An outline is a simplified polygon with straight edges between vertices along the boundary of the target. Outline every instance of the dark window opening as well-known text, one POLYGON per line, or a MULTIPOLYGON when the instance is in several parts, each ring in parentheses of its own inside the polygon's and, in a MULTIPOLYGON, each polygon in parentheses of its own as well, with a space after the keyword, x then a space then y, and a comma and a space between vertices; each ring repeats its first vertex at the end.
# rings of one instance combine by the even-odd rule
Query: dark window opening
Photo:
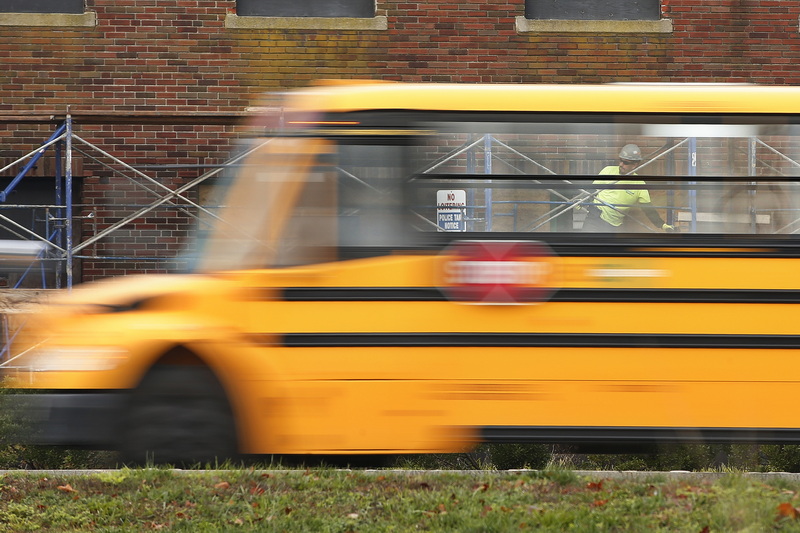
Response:
POLYGON ((660 20, 660 0, 607 0, 601 3, 594 0, 525 0, 525 15, 527 19, 585 20, 660 20))
MULTIPOLYGON (((16 287, 25 288, 52 287, 56 286, 56 278, 63 279, 65 262, 56 260, 54 254, 47 254, 48 259, 41 262, 35 262, 31 259, 16 259, 9 261, 5 255, 6 245, 3 241, 41 243, 31 233, 41 236, 47 236, 51 242, 63 248, 65 246, 66 234, 63 230, 64 209, 58 209, 55 205, 55 177, 27 176, 9 193, 5 203, 0 204, 0 214, 3 218, 0 222, 0 288, 16 287)), ((81 223, 80 214, 74 211, 73 230, 73 242, 77 242, 81 232, 81 223)), ((82 179, 75 179, 73 183, 73 193, 76 203, 82 196, 82 179)), ((5 190, 14 178, 3 176, 0 179, 0 190, 5 190)), ((80 272, 79 261, 75 266, 75 271, 80 272)))
POLYGON ((0 12, 13 13, 53 13, 80 14, 84 14, 84 0, 5 0, 0 3, 0 12))
POLYGON ((237 0, 237 14, 241 16, 288 17, 334 17, 371 18, 375 16, 375 0, 237 0))

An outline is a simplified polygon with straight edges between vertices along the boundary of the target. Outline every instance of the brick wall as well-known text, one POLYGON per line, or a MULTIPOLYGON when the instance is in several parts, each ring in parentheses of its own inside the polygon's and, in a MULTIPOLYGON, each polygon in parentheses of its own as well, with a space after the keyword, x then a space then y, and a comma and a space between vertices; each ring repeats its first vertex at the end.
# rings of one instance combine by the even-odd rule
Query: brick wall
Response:
MULTIPOLYGON (((243 131, 232 124, 262 92, 303 86, 318 78, 375 78, 406 81, 516 83, 589 83, 627 81, 710 82, 750 82, 766 84, 800 84, 798 25, 800 3, 783 0, 662 0, 663 17, 672 21, 672 33, 517 32, 515 20, 524 14, 524 0, 441 0, 425 2, 377 0, 377 15, 388 17, 388 30, 226 29, 225 15, 235 12, 235 0, 87 0, 87 11, 96 12, 96 27, 42 27, 0 26, 0 116, 29 117, 22 121, 0 121, 0 162, 18 158, 46 139, 54 124, 33 119, 63 114, 69 105, 76 118, 76 132, 100 148, 134 166, 184 163, 188 168, 147 170, 148 176, 172 188, 187 183, 205 171, 190 165, 222 163, 228 156, 231 141, 243 131), (91 118, 128 114, 155 114, 143 123, 93 125, 91 118), (171 115, 196 116, 185 124, 174 124, 171 115), (215 123, 211 115, 228 115, 230 124, 215 123)), ((129 215, 134 208, 158 197, 141 189, 147 179, 118 177, 102 164, 80 154, 82 181, 80 216, 94 215, 82 222, 81 240, 129 215)), ((185 240, 193 221, 179 205, 154 211, 84 250, 85 255, 154 257, 175 255, 185 240)), ((130 272, 160 271, 167 267, 150 261, 84 260, 82 264, 84 280, 130 272)), ((193 191, 188 199, 195 201, 201 192, 193 191)))

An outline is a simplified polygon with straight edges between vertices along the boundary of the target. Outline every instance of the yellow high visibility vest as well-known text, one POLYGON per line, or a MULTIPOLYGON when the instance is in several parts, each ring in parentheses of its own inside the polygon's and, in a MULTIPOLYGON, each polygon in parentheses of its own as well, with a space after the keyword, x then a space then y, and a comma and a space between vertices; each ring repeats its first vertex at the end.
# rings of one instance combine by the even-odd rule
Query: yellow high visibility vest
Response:
MULTIPOLYGON (((596 196, 594 202, 601 211, 601 218, 613 226, 620 226, 628 209, 637 204, 644 204, 652 202, 649 193, 646 189, 606 189, 600 191, 596 196)), ((595 185, 611 184, 628 185, 645 185, 645 181, 637 180, 594 180, 595 185)), ((620 175, 619 166, 612 165, 604 168, 600 171, 599 175, 620 175)))

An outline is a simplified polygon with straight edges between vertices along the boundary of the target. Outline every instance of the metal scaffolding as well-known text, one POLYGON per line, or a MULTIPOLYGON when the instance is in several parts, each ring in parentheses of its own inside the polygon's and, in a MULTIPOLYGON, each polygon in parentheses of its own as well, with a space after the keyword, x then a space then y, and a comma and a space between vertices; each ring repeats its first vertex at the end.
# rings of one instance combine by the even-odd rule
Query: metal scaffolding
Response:
MULTIPOLYGON (((0 175, 15 167, 22 167, 0 194, 0 207, 35 209, 44 213, 45 230, 38 232, 19 223, 0 211, 0 228, 13 233, 17 238, 39 244, 35 265, 41 269, 48 269, 56 273, 53 287, 42 286, 42 288, 71 288, 75 281, 75 262, 79 259, 157 261, 168 260, 174 257, 105 256, 88 253, 95 244, 162 206, 169 206, 196 220, 216 218, 213 206, 205 206, 189 197, 188 192, 224 172, 243 158, 246 154, 240 154, 215 164, 193 165, 141 165, 137 168, 87 140, 75 131, 73 116, 68 112, 45 142, 28 153, 0 168, 0 175), (80 154, 85 161, 90 161, 110 175, 124 178, 153 198, 147 203, 130 205, 131 212, 112 223, 82 238, 75 232, 77 220, 73 168, 74 154, 80 154), (49 150, 55 154, 55 191, 53 204, 21 205, 5 204, 11 194, 49 150), (167 168, 181 169, 196 168, 203 172, 176 188, 171 188, 150 175, 148 171, 167 168)), ((31 264, 19 277, 12 288, 19 288, 35 268, 31 264)), ((81 218, 96 224, 95 214, 90 212, 81 218)), ((229 121, 217 122, 234 125, 240 117, 230 117, 229 121)), ((202 117, 194 123, 205 123, 202 117)))
MULTIPOLYGON (((166 261, 175 257, 123 255, 109 256, 90 252, 97 243, 164 206, 176 209, 188 218, 202 222, 216 219, 214 206, 205 205, 189 196, 200 186, 235 166, 246 154, 231 155, 227 149, 228 159, 214 164, 192 165, 132 165, 111 154, 75 131, 73 116, 68 110, 62 119, 40 118, 56 125, 44 143, 0 169, 0 175, 15 167, 21 168, 0 194, 0 227, 31 246, 23 251, 36 251, 36 258, 19 275, 13 286, 18 289, 34 272, 50 270, 53 288, 72 287, 75 281, 75 263, 80 260, 139 261, 166 261), (148 202, 130 205, 130 212, 100 227, 91 206, 83 205, 86 214, 76 215, 73 161, 76 153, 107 175, 124 177, 150 198, 148 202), (12 193, 49 150, 54 153, 55 191, 53 204, 19 205, 7 203, 12 193), (44 229, 39 231, 26 227, 3 213, 4 208, 30 208, 43 213, 44 229), (173 188, 151 175, 150 170, 197 168, 199 174, 173 188), (94 231, 76 232, 76 222, 93 225, 94 231)), ((593 201, 597 192, 589 188, 588 176, 573 179, 551 168, 546 161, 540 161, 491 134, 475 135, 416 174, 421 175, 432 173, 449 161, 462 156, 467 160, 464 169, 467 175, 482 176, 488 180, 479 206, 471 188, 467 211, 468 229, 491 231, 495 216, 516 216, 516 205, 510 215, 495 213, 496 205, 514 203, 514 200, 498 200, 492 196, 493 165, 495 161, 521 176, 529 176, 532 184, 541 184, 542 175, 557 180, 579 194, 568 196, 556 188, 546 189, 552 196, 549 210, 534 220, 514 220, 515 231, 531 232, 564 215, 571 215, 575 207, 593 201), (538 175, 516 166, 519 162, 529 165, 538 175), (476 163, 482 154, 482 165, 476 163)), ((81 122, 88 124, 210 124, 242 126, 242 115, 200 115, 167 117, 151 114, 106 117, 81 115, 81 122)), ((697 140, 689 137, 672 140, 639 166, 637 173, 659 160, 667 160, 667 172, 674 167, 674 156, 680 147, 687 153, 686 168, 689 180, 697 174, 697 140)), ((751 138, 747 148, 750 175, 755 175, 757 164, 769 164, 756 158, 757 146, 775 154, 794 168, 800 167, 799 163, 758 138, 751 138)), ((690 193, 687 205, 664 205, 668 213, 682 209, 692 232, 697 227, 697 201, 690 193)), ((42 288, 47 288, 46 276, 42 275, 42 288)), ((5 258, 0 251, 0 269, 5 258)))
MULTIPOLYGON (((137 257, 135 250, 124 256, 105 256, 91 251, 98 242, 129 226, 163 206, 178 210, 190 220, 206 223, 218 218, 214 211, 220 206, 202 204, 188 196, 203 184, 227 171, 248 155, 249 151, 233 155, 228 147, 223 148, 229 159, 212 164, 194 165, 132 165, 113 155, 76 132, 73 116, 69 111, 60 119, 49 117, 0 117, 0 123, 43 123, 54 124, 51 134, 41 145, 0 168, 0 175, 5 175, 13 168, 15 173, 0 194, 0 229, 13 236, 13 240, 0 241, 0 271, 13 273, 5 293, 23 293, 7 297, 0 315, 1 343, 0 366, 8 362, 10 347, 24 324, 16 310, 25 306, 25 294, 42 293, 49 289, 71 288, 76 282, 75 262, 83 260, 106 261, 138 261, 159 262, 175 260, 175 255, 137 257), (116 209, 130 209, 128 214, 102 227, 98 227, 94 209, 102 208, 103 204, 81 205, 76 202, 74 164, 76 155, 93 164, 107 176, 119 177, 150 199, 138 204, 112 205, 116 209), (15 190, 31 176, 46 154, 53 156, 55 185, 52 203, 12 204, 8 202, 15 190), (197 169, 198 175, 184 178, 181 185, 171 188, 151 175, 155 170, 172 171, 197 169), (28 227, 4 213, 6 209, 31 210, 33 223, 28 227), (31 290, 32 277, 41 274, 41 282, 35 284, 41 291, 31 290), (77 231, 79 222, 89 224, 86 232, 77 231), (77 211, 82 208, 90 212, 82 215, 77 211)), ((124 116, 83 116, 82 124, 169 124, 242 126, 240 115, 187 115, 167 117, 151 114, 124 116)))

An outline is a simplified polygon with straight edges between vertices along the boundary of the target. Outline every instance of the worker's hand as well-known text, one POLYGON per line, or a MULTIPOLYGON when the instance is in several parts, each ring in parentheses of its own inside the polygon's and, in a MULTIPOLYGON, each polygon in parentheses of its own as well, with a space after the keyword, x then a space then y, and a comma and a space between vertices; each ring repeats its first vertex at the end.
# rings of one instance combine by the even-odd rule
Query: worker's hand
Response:
POLYGON ((675 232, 676 230, 677 229, 673 226, 665 223, 665 224, 662 225, 662 230, 664 230, 666 232, 675 232))

